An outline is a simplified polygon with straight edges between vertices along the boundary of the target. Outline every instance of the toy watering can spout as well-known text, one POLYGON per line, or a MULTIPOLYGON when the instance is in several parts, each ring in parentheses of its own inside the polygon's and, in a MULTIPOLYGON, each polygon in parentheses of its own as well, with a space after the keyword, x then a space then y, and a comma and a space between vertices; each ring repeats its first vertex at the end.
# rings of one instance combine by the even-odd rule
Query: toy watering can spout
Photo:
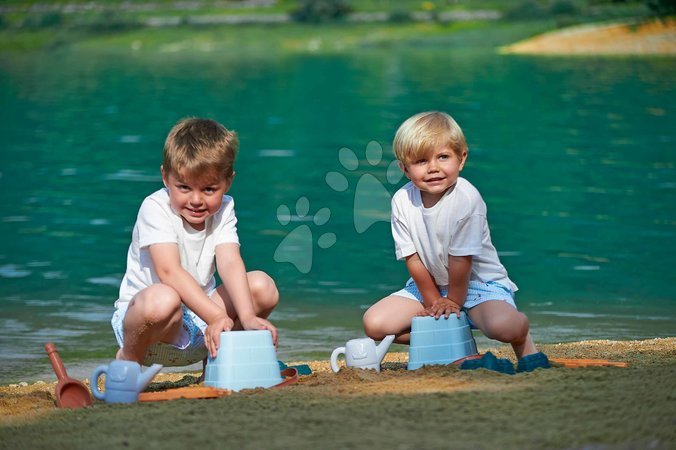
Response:
POLYGON ((151 381, 163 367, 163 365, 158 364, 154 364, 143 372, 139 373, 137 381, 137 392, 141 392, 148 386, 151 381))
POLYGON ((377 357, 379 361, 382 361, 390 346, 395 339, 395 335, 388 335, 377 345, 376 350, 377 357))

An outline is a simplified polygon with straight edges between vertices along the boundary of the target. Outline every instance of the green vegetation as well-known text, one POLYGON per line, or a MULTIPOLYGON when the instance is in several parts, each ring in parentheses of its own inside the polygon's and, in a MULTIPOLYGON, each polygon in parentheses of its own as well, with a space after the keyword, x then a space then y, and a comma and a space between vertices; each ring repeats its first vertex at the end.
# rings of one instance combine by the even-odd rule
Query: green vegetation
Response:
POLYGON ((316 25, 289 24, 277 27, 253 26, 240 27, 234 30, 230 27, 215 27, 199 29, 188 27, 134 30, 129 32, 92 36, 72 44, 82 49, 91 49, 128 52, 151 53, 166 55, 187 51, 193 54, 216 54, 234 51, 249 55, 295 53, 327 53, 353 50, 387 48, 392 45, 417 47, 424 46, 453 45, 460 49, 486 48, 491 49, 548 30, 554 25, 550 22, 533 22, 516 25, 504 23, 490 24, 483 22, 469 22, 453 24, 416 23, 410 24, 357 24, 347 27, 340 24, 316 25))
POLYGON ((179 3, 169 0, 134 2, 119 0, 43 0, 39 2, 29 1, 7 1, 0 6, 0 51, 48 49, 71 45, 108 44, 141 42, 144 47, 177 42, 205 40, 223 46, 270 46, 288 50, 342 49, 357 46, 385 45, 390 42, 469 29, 505 29, 504 22, 522 28, 542 30, 588 22, 662 14, 674 9, 675 0, 490 0, 479 2, 467 0, 400 0, 396 1, 374 0, 357 1, 337 0, 246 0, 223 2, 200 0, 179 3), (333 23, 327 31, 313 28, 318 23, 333 23), (232 38, 236 34, 250 40, 232 38))

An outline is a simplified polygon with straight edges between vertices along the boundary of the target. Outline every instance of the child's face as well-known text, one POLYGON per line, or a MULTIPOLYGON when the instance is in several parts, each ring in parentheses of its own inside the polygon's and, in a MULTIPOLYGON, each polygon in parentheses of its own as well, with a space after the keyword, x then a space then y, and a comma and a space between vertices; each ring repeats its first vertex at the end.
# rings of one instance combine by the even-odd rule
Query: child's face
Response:
POLYGON ((466 152, 463 153, 462 157, 458 157, 450 148, 443 148, 431 151, 425 155, 404 164, 400 163, 400 165, 405 174, 421 192, 422 199, 425 206, 429 207, 437 203, 448 189, 456 184, 459 174, 463 167, 466 159, 466 152))
POLYGON ((180 215, 184 221, 197 230, 203 230, 208 217, 212 216, 220 209, 224 195, 228 190, 232 181, 232 176, 228 179, 222 178, 211 178, 189 177, 185 179, 171 172, 167 173, 162 167, 162 177, 165 185, 168 189, 172 209, 180 215))

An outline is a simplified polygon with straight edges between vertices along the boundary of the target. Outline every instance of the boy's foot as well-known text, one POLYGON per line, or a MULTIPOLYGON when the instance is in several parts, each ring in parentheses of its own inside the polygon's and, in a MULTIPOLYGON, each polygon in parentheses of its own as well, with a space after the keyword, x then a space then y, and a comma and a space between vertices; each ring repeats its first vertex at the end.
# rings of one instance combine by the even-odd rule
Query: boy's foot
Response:
POLYGON ((536 353, 528 355, 523 357, 518 360, 517 372, 530 372, 536 369, 541 368, 550 368, 552 367, 546 355, 541 352, 536 353))
POLYGON ((139 361, 132 355, 125 353, 124 348, 121 348, 117 351, 115 359, 118 360, 134 361, 142 365, 142 361, 139 361))
POLYGON ((115 359, 118 360, 129 360, 133 361, 135 359, 128 357, 125 353, 123 348, 121 348, 117 351, 115 359))
POLYGON ((464 361, 460 366, 460 369, 467 370, 472 370, 482 368, 508 374, 513 374, 515 373, 513 364, 508 359, 498 358, 490 352, 486 352, 480 359, 473 359, 464 361))

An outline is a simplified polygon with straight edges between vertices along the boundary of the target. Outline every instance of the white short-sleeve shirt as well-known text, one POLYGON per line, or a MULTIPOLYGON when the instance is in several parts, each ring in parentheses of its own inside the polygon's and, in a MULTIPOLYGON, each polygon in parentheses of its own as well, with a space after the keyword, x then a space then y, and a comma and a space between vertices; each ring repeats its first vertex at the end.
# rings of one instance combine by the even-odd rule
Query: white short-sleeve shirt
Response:
POLYGON ((207 219, 205 229, 200 231, 196 230, 184 223, 180 215, 171 208, 168 190, 163 188, 145 198, 140 208, 132 234, 132 241, 129 247, 127 258, 127 268, 119 290, 119 297, 114 306, 130 301, 137 292, 160 281, 153 266, 148 249, 150 245, 161 243, 176 243, 179 249, 181 266, 193 276, 205 293, 210 294, 215 287, 215 247, 223 243, 239 243, 236 227, 237 220, 234 211, 234 200, 225 194, 221 207, 217 213, 207 219))
POLYGON ((496 250, 491 241, 490 233, 486 217, 487 208, 478 190, 464 178, 458 178, 456 186, 450 190, 430 209, 423 206, 419 189, 409 182, 397 191, 392 200, 392 214, 391 223, 396 255, 398 261, 416 253, 439 286, 448 287, 448 256, 473 256, 470 279, 483 282, 493 281, 498 282, 515 292, 518 288, 508 277, 506 270, 499 260, 496 250))

